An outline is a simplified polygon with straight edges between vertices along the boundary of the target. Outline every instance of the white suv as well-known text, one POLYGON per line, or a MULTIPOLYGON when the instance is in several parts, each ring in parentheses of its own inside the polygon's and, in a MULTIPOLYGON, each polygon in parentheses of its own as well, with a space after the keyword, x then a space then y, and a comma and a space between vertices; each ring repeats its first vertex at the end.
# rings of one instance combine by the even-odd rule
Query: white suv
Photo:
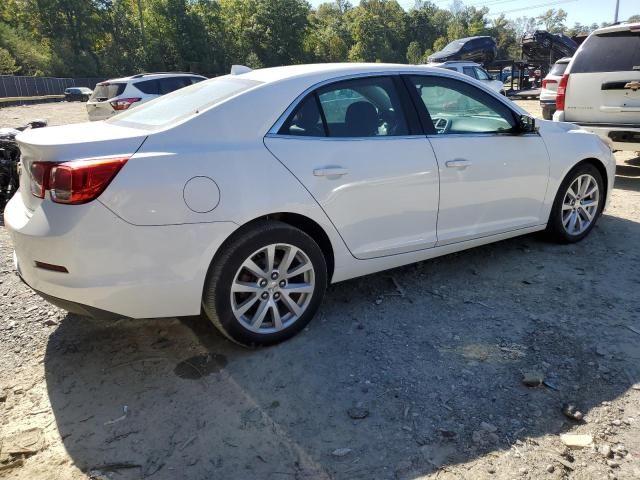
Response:
POLYGON ((576 123, 585 129, 597 134, 615 150, 640 151, 640 23, 634 23, 611 26, 594 31, 580 47, 569 64, 559 84, 556 100, 556 112, 553 117, 554 121, 564 121, 576 123))
POLYGON ((105 81, 97 84, 92 95, 86 105, 88 113, 89 120, 93 121, 106 119, 133 106, 140 104, 189 85, 205 80, 207 78, 199 75, 182 73, 144 73, 105 81))
POLYGON ((556 100, 558 85, 572 57, 564 57, 557 61, 543 80, 539 98, 542 111, 542 115, 545 120, 551 120, 556 110, 556 100))
POLYGON ((501 94, 505 95, 504 85, 501 81, 493 79, 491 75, 478 63, 467 61, 446 61, 448 62, 436 63, 430 63, 427 65, 436 67, 443 68, 461 73, 478 80, 485 84, 492 89, 501 94))

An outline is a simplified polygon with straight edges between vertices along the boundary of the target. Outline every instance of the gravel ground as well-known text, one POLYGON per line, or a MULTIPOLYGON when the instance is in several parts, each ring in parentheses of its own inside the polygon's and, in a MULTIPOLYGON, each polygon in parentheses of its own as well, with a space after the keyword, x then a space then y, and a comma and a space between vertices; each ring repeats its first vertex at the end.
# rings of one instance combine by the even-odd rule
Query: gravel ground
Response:
MULTIPOLYGON (((640 262, 640 160, 621 154, 612 204, 589 237, 577 245, 555 245, 537 236, 521 237, 332 286, 318 315, 303 334, 277 347, 247 352, 229 343, 200 318, 99 322, 67 314, 34 295, 12 272, 12 250, 6 230, 0 227, 0 477, 16 479, 176 479, 232 478, 263 479, 486 479, 614 479, 640 479, 640 327, 638 297, 640 262), (562 414, 564 403, 573 404, 583 415, 579 421, 562 414)), ((48 116, 52 124, 82 120, 82 104, 60 104, 0 109, 0 125, 48 116)), ((520 102, 533 111, 537 102, 520 102)))

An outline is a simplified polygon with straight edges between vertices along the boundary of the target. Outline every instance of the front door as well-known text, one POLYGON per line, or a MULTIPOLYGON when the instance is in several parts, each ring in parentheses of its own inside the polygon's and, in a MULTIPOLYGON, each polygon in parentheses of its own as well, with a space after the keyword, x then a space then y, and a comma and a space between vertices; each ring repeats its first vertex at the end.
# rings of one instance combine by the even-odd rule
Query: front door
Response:
POLYGON ((330 219, 355 257, 365 259, 429 248, 435 246, 438 205, 438 170, 434 153, 422 135, 412 129, 405 112, 397 77, 367 77, 334 83, 309 94, 298 106, 277 133, 268 135, 264 143, 275 157, 286 166, 309 191, 330 219))
POLYGON ((409 76, 409 88, 415 88, 419 99, 425 106, 426 121, 433 124, 433 132, 428 137, 440 166, 440 204, 437 233, 438 246, 520 229, 546 223, 547 219, 541 218, 542 207, 546 191, 549 172, 549 157, 542 139, 537 133, 518 134, 517 118, 513 111, 501 101, 471 84, 446 76, 409 76))

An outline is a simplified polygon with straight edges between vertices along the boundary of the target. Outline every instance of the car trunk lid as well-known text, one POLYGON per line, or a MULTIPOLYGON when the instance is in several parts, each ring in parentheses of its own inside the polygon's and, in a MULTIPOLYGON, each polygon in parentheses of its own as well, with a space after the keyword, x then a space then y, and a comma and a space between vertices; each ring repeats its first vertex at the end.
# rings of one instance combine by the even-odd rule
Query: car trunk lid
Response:
POLYGON ((148 135, 146 130, 121 126, 101 122, 76 124, 25 131, 16 138, 21 151, 20 190, 23 201, 28 210, 34 211, 44 199, 34 196, 31 192, 31 184, 33 180, 31 173, 31 169, 34 162, 43 162, 60 163, 75 160, 122 156, 130 156, 138 150, 148 135))

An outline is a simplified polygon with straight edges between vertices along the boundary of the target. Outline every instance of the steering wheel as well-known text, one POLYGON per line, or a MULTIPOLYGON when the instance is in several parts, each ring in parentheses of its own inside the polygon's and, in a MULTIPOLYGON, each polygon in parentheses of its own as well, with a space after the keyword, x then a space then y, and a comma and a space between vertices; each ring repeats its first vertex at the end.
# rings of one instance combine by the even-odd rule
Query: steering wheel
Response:
POLYGON ((450 126, 450 122, 448 119, 440 117, 433 117, 432 120, 435 129, 438 134, 440 134, 444 133, 448 130, 450 126))

